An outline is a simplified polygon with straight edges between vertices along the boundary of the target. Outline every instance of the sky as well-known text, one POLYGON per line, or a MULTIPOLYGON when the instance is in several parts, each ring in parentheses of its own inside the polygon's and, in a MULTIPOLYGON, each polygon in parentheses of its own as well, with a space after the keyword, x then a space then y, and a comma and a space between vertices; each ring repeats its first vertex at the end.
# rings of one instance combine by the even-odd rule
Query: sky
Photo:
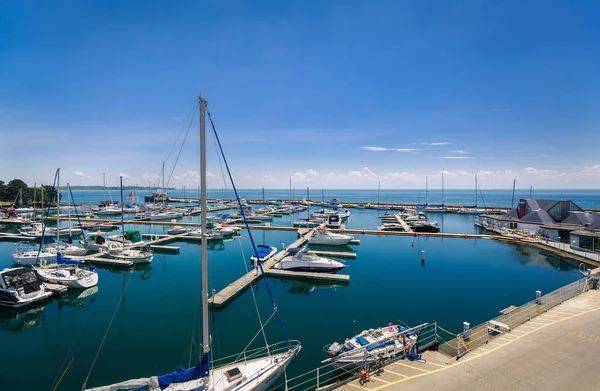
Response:
MULTIPOLYGON (((30 184, 51 183, 56 169, 61 168, 61 184, 98 185, 118 185, 120 174, 127 185, 159 183, 163 160, 168 186, 195 188, 199 180, 199 142, 198 115, 192 117, 199 92, 205 97, 238 188, 287 188, 291 186, 336 189, 417 189, 440 187, 443 172, 445 189, 471 189, 476 173, 481 189, 511 189, 514 178, 518 188, 559 189, 600 189, 600 155, 598 151, 600 120, 600 23, 600 3, 592 1, 427 1, 227 1, 48 1, 4 0, 0 5, 0 180, 19 178, 30 184)), ((213 140, 208 138, 209 188, 226 188, 213 140)))

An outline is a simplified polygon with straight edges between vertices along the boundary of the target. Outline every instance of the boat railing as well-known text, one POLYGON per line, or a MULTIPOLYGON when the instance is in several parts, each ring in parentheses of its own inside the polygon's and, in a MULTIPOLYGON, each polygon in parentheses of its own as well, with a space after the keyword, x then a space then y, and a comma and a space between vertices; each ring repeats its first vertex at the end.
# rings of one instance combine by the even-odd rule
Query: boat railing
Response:
MULTIPOLYGON (((324 360, 325 364, 314 369, 294 377, 285 379, 285 391, 304 391, 313 390, 326 391, 340 386, 358 378, 361 370, 368 368, 372 361, 366 361, 357 366, 355 363, 349 363, 344 365, 330 361, 324 360)), ((418 332, 418 338, 417 345, 420 349, 424 350, 437 344, 437 327, 436 323, 424 323, 424 324, 414 327, 397 334, 389 339, 395 339, 410 332, 418 332)), ((383 362, 385 364, 408 358, 407 357, 407 351, 383 362)), ((375 344, 370 344, 360 348, 365 348, 375 344)), ((352 352, 359 351, 361 349, 356 349, 352 352)))
POLYGON ((501 311, 501 315, 473 327, 467 327, 462 333, 454 334, 438 326, 440 342, 439 350, 454 358, 459 359, 474 349, 490 342, 497 336, 510 331, 516 327, 546 312, 550 309, 590 289, 591 278, 587 276, 580 277, 578 280, 542 296, 538 290, 535 299, 517 307, 513 306, 501 311))
POLYGON ((212 364, 215 366, 219 366, 236 363, 244 363, 250 360, 265 356, 269 354, 273 355, 286 352, 294 349, 301 344, 296 340, 290 340, 289 342, 283 341, 257 348, 249 349, 245 350, 242 352, 212 360, 212 364))

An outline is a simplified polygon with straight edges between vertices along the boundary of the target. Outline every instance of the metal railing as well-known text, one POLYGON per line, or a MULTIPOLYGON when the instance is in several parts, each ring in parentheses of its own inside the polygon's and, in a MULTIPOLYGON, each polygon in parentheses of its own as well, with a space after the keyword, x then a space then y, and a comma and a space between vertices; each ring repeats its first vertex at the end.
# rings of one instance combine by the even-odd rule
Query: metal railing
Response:
POLYGON ((439 337, 445 343, 439 344, 439 350, 458 359, 474 349, 487 343, 500 333, 508 331, 502 328, 498 328, 499 332, 495 332, 488 327, 494 328, 494 324, 489 321, 493 321, 497 324, 507 325, 511 330, 556 306, 588 290, 590 278, 581 278, 581 279, 531 301, 507 313, 496 317, 479 325, 457 334, 453 334, 440 328, 445 334, 446 338, 439 337))
MULTIPOLYGON (((373 362, 372 360, 359 364, 361 365, 351 364, 342 365, 331 362, 312 370, 294 377, 285 379, 285 391, 305 391, 312 390, 327 391, 347 383, 359 377, 360 371, 369 367, 373 362)), ((421 350, 425 350, 431 346, 437 344, 437 323, 432 323, 420 328, 418 332, 418 339, 417 344, 421 350)), ((382 364, 386 365, 392 362, 406 358, 406 353, 400 353, 396 357, 385 360, 382 364)))

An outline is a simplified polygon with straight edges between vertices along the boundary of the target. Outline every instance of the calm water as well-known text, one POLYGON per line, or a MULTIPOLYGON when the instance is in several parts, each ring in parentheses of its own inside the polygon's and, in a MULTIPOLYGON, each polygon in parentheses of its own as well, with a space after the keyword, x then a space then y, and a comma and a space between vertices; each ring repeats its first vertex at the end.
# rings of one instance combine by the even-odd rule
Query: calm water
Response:
MULTIPOLYGON (((486 240, 398 237, 359 235, 360 245, 351 247, 358 259, 345 261, 350 279, 349 285, 317 284, 305 281, 269 279, 288 335, 292 339, 301 340, 304 348, 288 370, 289 377, 313 368, 326 356, 321 347, 334 341, 341 341, 363 330, 399 320, 411 324, 436 321, 449 330, 460 331, 463 320, 475 325, 497 315, 499 310, 513 304, 518 305, 534 298, 536 289, 546 293, 575 280, 578 276, 567 262, 540 254, 537 250, 486 240), (427 255, 423 265, 419 259, 422 249, 427 255)), ((198 323, 193 321, 199 314, 199 268, 200 246, 196 244, 174 243, 182 248, 179 255, 156 254, 152 265, 130 271, 100 269, 99 289, 86 298, 78 298, 77 292, 21 314, 0 313, 0 345, 5 353, 0 356, 4 388, 19 390, 50 389, 55 378, 71 358, 75 357, 58 390, 78 390, 84 382, 113 314, 114 320, 87 384, 92 386, 171 371, 178 365, 189 365, 191 336, 198 334, 198 323)), ((213 315, 213 354, 218 357, 240 352, 259 329, 251 294, 248 290, 230 305, 213 315)), ((246 272, 242 255, 248 258, 251 252, 248 236, 245 232, 240 240, 227 241, 209 248, 210 287, 219 290, 246 272)), ((438 220, 446 231, 473 232, 472 216, 440 215, 438 220)), ((278 246, 296 239, 296 232, 254 231, 256 242, 278 246)), ((373 228, 378 224, 376 210, 353 210, 348 227, 373 228)), ((272 310, 262 281, 254 288, 263 320, 269 317, 272 310)), ((14 243, 0 242, 0 267, 9 267, 14 243)), ((281 333, 274 318, 266 329, 270 342, 281 341, 281 333)), ((166 227, 136 226, 140 231, 162 233, 166 227)), ((283 224, 286 217, 272 224, 283 224)))
MULTIPOLYGON (((342 202, 401 203, 413 204, 426 201, 426 194, 424 189, 418 190, 369 190, 331 190, 311 189, 309 193, 310 199, 317 201, 327 200, 331 198, 337 198, 342 202)), ((600 190, 534 190, 532 194, 534 198, 572 200, 583 208, 591 208, 600 209, 600 190)), ((512 198, 512 189, 505 190, 482 190, 477 199, 477 204, 481 206, 511 206, 512 198)), ((120 192, 114 189, 110 192, 98 190, 91 191, 73 191, 75 202, 79 204, 96 204, 100 201, 111 198, 115 200, 120 200, 120 192)), ((445 190, 443 199, 446 205, 472 205, 476 202, 474 190, 445 190)), ((300 199, 307 198, 306 189, 297 190, 265 190, 265 199, 300 199)), ((208 189, 208 198, 222 198, 233 199, 235 194, 230 190, 212 190, 208 189)), ((262 199, 262 189, 253 190, 243 189, 238 191, 242 198, 257 200, 262 199)), ((198 197, 198 191, 169 190, 168 195, 175 197, 198 197)), ((428 196, 429 203, 442 203, 442 189, 430 189, 428 196)), ((516 189, 514 199, 516 204, 520 198, 529 198, 529 189, 516 189)), ((148 191, 141 191, 136 193, 141 200, 148 191)), ((67 195, 63 191, 62 200, 66 203, 67 195)), ((127 198, 129 191, 125 191, 123 196, 127 198)))

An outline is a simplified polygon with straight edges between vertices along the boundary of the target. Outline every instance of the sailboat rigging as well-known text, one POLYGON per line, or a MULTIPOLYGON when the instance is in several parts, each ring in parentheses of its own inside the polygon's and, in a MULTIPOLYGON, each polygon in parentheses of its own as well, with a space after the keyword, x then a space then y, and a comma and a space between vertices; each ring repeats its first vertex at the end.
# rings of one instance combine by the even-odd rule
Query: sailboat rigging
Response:
MULTIPOLYGON (((208 304, 208 235, 201 235, 201 273, 202 347, 203 353, 199 363, 195 366, 186 370, 182 368, 175 372, 160 376, 132 380, 107 386, 89 389, 95 391, 136 390, 141 389, 179 391, 188 390, 205 391, 264 391, 271 387, 284 371, 291 360, 301 349, 299 342, 286 341, 282 344, 267 345, 259 350, 245 351, 241 354, 233 357, 233 362, 224 363, 224 359, 214 361, 211 366, 210 349, 210 338, 208 304)), ((206 139, 205 119, 206 115, 207 102, 202 96, 198 97, 200 112, 200 155, 201 225, 205 228, 207 220, 206 139)), ((212 129, 227 170, 245 226, 248 231, 255 256, 258 258, 257 247, 251 234, 244 210, 221 146, 214 124, 211 119, 212 129)), ((267 279, 263 278, 272 301, 274 312, 283 330, 281 321, 267 279)), ((257 262, 260 272, 265 275, 261 264, 257 262)))

